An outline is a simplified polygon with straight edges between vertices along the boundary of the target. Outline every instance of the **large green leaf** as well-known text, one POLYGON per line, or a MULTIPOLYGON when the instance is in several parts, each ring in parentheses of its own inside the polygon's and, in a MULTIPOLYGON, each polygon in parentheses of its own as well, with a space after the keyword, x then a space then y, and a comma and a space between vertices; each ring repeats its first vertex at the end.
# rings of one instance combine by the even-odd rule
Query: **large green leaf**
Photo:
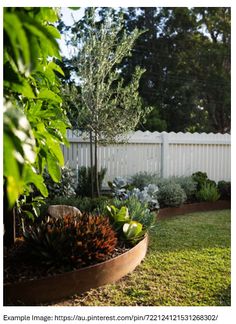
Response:
POLYGON ((63 166, 64 164, 64 158, 61 148, 60 144, 55 140, 50 138, 49 137, 48 144, 49 148, 53 153, 58 161, 59 163, 59 165, 63 166))
POLYGON ((57 102, 57 103, 61 103, 62 101, 61 97, 60 97, 52 91, 48 89, 44 88, 42 89, 41 89, 38 95, 38 98, 43 99, 51 100, 57 102))
POLYGON ((21 12, 22 13, 18 13, 23 22, 24 20, 24 26, 39 39, 40 44, 45 50, 45 55, 50 54, 48 55, 54 56, 60 58, 59 50, 59 46, 55 38, 54 39, 54 34, 57 32, 52 32, 52 29, 47 29, 46 25, 41 24, 36 20, 25 14, 21 12))
POLYGON ((42 175, 36 173, 36 171, 32 166, 28 165, 26 165, 24 169, 24 180, 26 184, 34 184, 44 197, 47 197, 48 195, 48 191, 46 185, 44 184, 44 180, 42 175))
POLYGON ((14 13, 5 13, 4 18, 4 28, 8 36, 11 43, 11 47, 14 53, 15 57, 15 61, 18 67, 20 72, 23 73, 30 70, 30 55, 29 46, 25 31, 23 27, 22 23, 18 16, 14 13))
POLYGON ((40 10, 37 15, 36 14, 37 19, 50 22, 53 23, 57 21, 58 20, 58 16, 54 9, 53 9, 49 7, 40 7, 40 10))
POLYGON ((11 138, 5 131, 4 136, 4 142, 3 140, 4 147, 3 154, 4 152, 3 159, 3 163, 4 173, 6 184, 6 189, 8 200, 9 207, 11 208, 14 204, 19 195, 23 193, 23 182, 21 179, 19 165, 16 159, 15 154, 16 153, 14 143, 11 138))
POLYGON ((47 163, 48 171, 54 182, 59 182, 61 178, 61 170, 57 161, 51 154, 48 154, 47 157, 47 163))
POLYGON ((64 73, 60 66, 55 63, 56 62, 51 61, 51 63, 50 61, 47 67, 52 69, 52 70, 56 71, 62 75, 64 76, 64 73))
POLYGON ((35 98, 35 95, 31 87, 27 81, 21 79, 19 83, 17 82, 10 82, 7 80, 4 81, 4 87, 9 89, 11 91, 21 94, 25 97, 31 99, 31 98, 35 98))

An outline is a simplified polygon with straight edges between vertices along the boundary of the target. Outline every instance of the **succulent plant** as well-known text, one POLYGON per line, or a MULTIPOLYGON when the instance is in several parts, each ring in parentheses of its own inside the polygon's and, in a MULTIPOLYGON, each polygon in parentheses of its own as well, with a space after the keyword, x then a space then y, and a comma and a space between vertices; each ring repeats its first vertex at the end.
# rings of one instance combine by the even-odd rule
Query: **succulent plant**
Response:
POLYGON ((79 267, 103 261, 113 252, 117 244, 117 236, 109 222, 109 218, 98 215, 83 214, 82 217, 76 217, 69 214, 61 218, 57 219, 50 217, 45 221, 38 225, 30 226, 24 230, 24 236, 29 252, 39 261, 54 266, 79 267))
MULTIPOLYGON (((83 216, 77 223, 74 230, 75 230, 74 236, 70 239, 74 242, 72 252, 73 263, 78 264, 82 264, 86 265, 96 263, 105 260, 108 256, 112 254, 117 244, 117 236, 115 231, 110 224, 109 219, 106 217, 98 215, 84 214, 83 216)), ((74 232, 72 230, 71 234, 74 232)))
POLYGON ((110 206, 107 206, 107 210, 109 215, 111 219, 112 224, 114 228, 117 232, 119 236, 120 239, 126 243, 133 245, 134 245, 139 241, 142 239, 146 232, 147 231, 143 230, 143 225, 139 222, 131 219, 127 206, 123 206, 119 209, 113 205, 110 206))

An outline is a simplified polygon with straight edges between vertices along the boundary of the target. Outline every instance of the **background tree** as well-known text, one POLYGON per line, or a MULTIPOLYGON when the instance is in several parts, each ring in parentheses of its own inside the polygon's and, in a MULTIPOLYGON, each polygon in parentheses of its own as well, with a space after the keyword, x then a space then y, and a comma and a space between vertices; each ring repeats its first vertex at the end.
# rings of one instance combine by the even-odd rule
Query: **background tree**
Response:
POLYGON ((48 193, 42 175, 45 166, 54 181, 60 181, 60 167, 64 162, 60 144, 67 144, 66 129, 69 125, 66 115, 62 108, 62 103, 58 78, 55 72, 63 74, 61 68, 54 62, 53 58, 60 59, 59 48, 56 38, 60 38, 60 34, 53 24, 58 20, 57 11, 51 8, 14 8, 4 8, 4 213, 5 239, 6 245, 14 242, 14 211, 13 207, 20 195, 29 195, 33 184, 45 197, 48 193))
MULTIPOLYGON (((128 81, 137 64, 147 71, 141 76, 139 92, 143 100, 144 106, 151 104, 154 108, 142 129, 162 131, 184 131, 229 132, 230 126, 230 7, 204 8, 156 8, 149 7, 145 8, 135 8, 121 9, 125 14, 125 23, 127 34, 136 28, 149 30, 140 36, 132 50, 132 56, 123 61, 120 67, 124 78, 128 81)), ((103 7, 102 14, 107 10, 103 7)))
MULTIPOLYGON (((114 13, 109 9, 102 22, 96 20, 96 12, 92 7, 85 11, 84 19, 74 25, 71 30, 72 38, 70 44, 76 47, 75 53, 69 61, 69 64, 77 75, 77 81, 78 85, 65 86, 65 97, 69 113, 72 117, 74 126, 90 133, 90 146, 92 151, 92 142, 94 145, 94 159, 96 191, 99 196, 98 177, 98 165, 97 148, 98 144, 106 144, 123 139, 125 135, 135 128, 140 119, 146 115, 150 110, 149 108, 142 110, 142 103, 138 93, 139 83, 140 78, 145 71, 139 67, 135 66, 132 76, 125 82, 121 75, 121 71, 117 68, 124 58, 130 55, 134 43, 143 32, 139 32, 136 27, 129 35, 124 31, 122 16, 117 16, 114 20, 114 13)), ((91 170, 93 167, 92 152, 91 153, 91 170)))

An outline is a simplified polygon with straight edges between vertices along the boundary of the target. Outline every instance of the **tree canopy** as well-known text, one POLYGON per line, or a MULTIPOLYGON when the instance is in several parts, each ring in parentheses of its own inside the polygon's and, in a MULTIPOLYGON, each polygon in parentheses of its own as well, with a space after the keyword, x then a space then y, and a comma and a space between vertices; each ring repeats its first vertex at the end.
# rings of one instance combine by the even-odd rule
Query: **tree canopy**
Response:
POLYGON ((93 141, 95 153, 94 159, 95 165, 95 174, 97 174, 97 144, 101 143, 104 144, 115 142, 125 138, 124 135, 135 129, 140 119, 144 117, 151 109, 148 107, 142 108, 142 101, 138 93, 139 81, 145 70, 136 65, 130 79, 125 81, 119 68, 118 68, 124 58, 130 55, 135 42, 144 31, 140 32, 136 27, 132 32, 127 33, 124 27, 122 16, 114 16, 113 10, 108 10, 104 16, 102 21, 97 20, 95 8, 87 8, 83 19, 73 25, 69 32, 71 33, 70 45, 75 48, 71 57, 67 62, 69 68, 77 78, 77 83, 71 84, 70 82, 64 85, 63 89, 66 108, 70 117, 72 123, 75 128, 89 132, 91 140, 91 149, 93 141))
MULTIPOLYGON (((121 8, 120 11, 124 13, 125 25, 128 34, 135 28, 148 30, 140 36, 132 50, 132 56, 125 59, 120 65, 124 78, 128 81, 137 64, 147 71, 141 77, 139 92, 145 105, 150 105, 154 107, 145 124, 138 127, 144 130, 147 129, 151 131, 167 131, 230 132, 231 127, 230 96, 230 48, 231 44, 230 23, 231 16, 230 8, 220 7, 188 8, 184 7, 164 8, 149 7, 133 8, 121 8)), ((100 8, 100 14, 102 17, 108 8, 100 8)))

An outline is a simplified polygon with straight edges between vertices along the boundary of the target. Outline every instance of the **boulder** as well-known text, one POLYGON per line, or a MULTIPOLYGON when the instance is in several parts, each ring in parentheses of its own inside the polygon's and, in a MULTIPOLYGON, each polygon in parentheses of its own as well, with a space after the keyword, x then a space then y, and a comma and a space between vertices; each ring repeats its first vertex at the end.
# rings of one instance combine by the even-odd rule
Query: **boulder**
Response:
POLYGON ((62 217, 69 214, 74 216, 78 216, 78 217, 82 216, 82 215, 81 211, 77 208, 73 206, 63 205, 50 205, 48 208, 47 212, 51 217, 58 218, 62 217))

